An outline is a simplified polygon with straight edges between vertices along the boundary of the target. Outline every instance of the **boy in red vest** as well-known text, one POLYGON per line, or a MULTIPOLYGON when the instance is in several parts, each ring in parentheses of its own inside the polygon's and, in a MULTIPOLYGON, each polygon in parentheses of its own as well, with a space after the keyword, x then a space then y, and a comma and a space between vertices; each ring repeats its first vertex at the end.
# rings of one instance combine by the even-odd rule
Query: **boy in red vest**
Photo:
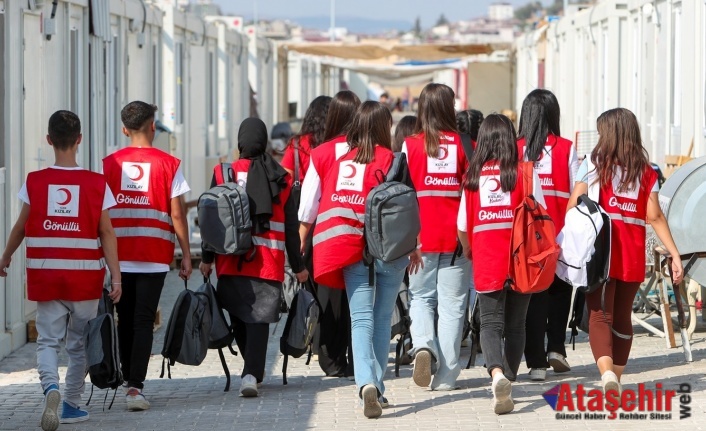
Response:
POLYGON ((0 259, 0 276, 5 277, 13 254, 26 238, 27 299, 37 302, 36 328, 38 333, 37 344, 37 366, 45 399, 41 423, 42 430, 56 430, 60 423, 74 423, 88 420, 89 414, 78 407, 83 393, 87 366, 83 341, 83 330, 88 321, 96 316, 99 299, 102 295, 106 262, 112 277, 110 297, 116 304, 121 296, 121 276, 118 263, 116 239, 107 209, 115 205, 115 201, 103 175, 80 168, 76 162, 76 154, 82 138, 79 118, 70 111, 58 111, 49 118, 47 142, 54 148, 55 165, 46 169, 30 173, 18 195, 23 204, 19 217, 10 234, 6 248, 0 259), (62 338, 69 358, 65 379, 64 400, 60 418, 58 412, 61 396, 59 391, 58 354, 62 338))
POLYGON ((149 409, 150 404, 142 393, 153 343, 153 324, 166 275, 174 258, 175 233, 183 252, 183 257, 179 276, 186 281, 192 272, 187 223, 181 196, 190 190, 180 167, 180 160, 152 146, 155 133, 155 118, 156 106, 138 100, 126 105, 121 112, 124 134, 130 138, 130 145, 103 159, 103 171, 109 184, 114 192, 117 204, 109 213, 118 239, 120 267, 123 285, 123 299, 117 307, 119 321, 118 332, 122 372, 126 382, 126 401, 129 412, 149 409))

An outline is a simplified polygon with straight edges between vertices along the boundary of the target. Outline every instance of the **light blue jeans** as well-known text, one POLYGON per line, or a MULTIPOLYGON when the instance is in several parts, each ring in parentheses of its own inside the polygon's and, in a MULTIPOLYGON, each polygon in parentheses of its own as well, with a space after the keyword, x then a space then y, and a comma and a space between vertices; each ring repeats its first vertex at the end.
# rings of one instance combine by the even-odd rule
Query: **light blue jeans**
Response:
POLYGON ((420 349, 428 349, 436 360, 432 367, 433 379, 431 383, 431 390, 447 390, 454 389, 461 369, 459 362, 461 338, 464 322, 465 309, 468 305, 469 289, 471 281, 471 262, 463 256, 457 257, 453 266, 451 264, 453 253, 425 253, 421 256, 425 267, 415 274, 410 274, 410 310, 412 343, 414 347, 412 355, 416 354, 420 349))
POLYGON ((369 268, 364 265, 363 261, 347 266, 343 270, 351 317, 352 331, 351 329, 355 379, 359 394, 364 385, 371 384, 376 386, 380 395, 384 394, 385 387, 383 381, 387 366, 390 348, 391 330, 391 320, 398 292, 404 277, 404 272, 409 262, 407 256, 391 262, 375 261, 375 286, 369 286, 369 268))

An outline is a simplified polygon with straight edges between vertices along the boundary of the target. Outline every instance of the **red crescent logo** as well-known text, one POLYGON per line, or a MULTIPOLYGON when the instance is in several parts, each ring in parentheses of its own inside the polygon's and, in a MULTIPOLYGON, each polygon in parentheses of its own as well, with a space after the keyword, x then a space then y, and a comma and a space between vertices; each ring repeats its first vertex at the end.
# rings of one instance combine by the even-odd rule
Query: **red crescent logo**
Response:
POLYGON ((488 180, 491 181, 495 183, 495 188, 490 189, 490 191, 494 193, 499 191, 501 189, 501 185, 500 181, 496 178, 492 178, 488 180))
POLYGON ((352 178, 356 176, 357 171, 356 167, 352 164, 345 166, 351 168, 351 173, 348 175, 344 175, 344 178, 348 179, 352 178))
POLYGON ((62 202, 57 202, 58 205, 63 206, 67 205, 71 200, 72 199, 72 195, 70 191, 68 189, 64 188, 59 188, 58 191, 62 191, 64 192, 66 196, 64 201, 62 202))
POLYGON ((137 169, 138 173, 136 177, 133 177, 129 175, 128 176, 131 180, 135 181, 139 181, 143 178, 144 174, 144 171, 142 167, 138 165, 131 165, 131 167, 133 167, 137 169))
POLYGON ((443 160, 447 159, 449 155, 449 151, 447 147, 443 146, 440 146, 439 149, 439 155, 438 160, 443 160))

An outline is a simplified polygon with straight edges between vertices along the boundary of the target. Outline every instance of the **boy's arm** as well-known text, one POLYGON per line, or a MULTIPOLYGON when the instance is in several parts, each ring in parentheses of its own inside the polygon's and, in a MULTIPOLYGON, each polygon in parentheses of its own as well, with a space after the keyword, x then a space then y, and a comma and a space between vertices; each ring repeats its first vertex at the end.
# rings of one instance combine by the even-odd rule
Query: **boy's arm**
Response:
POLYGON ((171 215, 174 229, 182 251, 182 256, 181 269, 179 275, 183 280, 188 280, 192 272, 192 268, 190 250, 190 245, 188 235, 188 228, 182 196, 171 198, 171 215))
POLYGON ((111 274, 111 291, 109 295, 115 304, 119 301, 122 293, 121 284, 121 275, 117 250, 117 240, 113 229, 108 210, 102 210, 99 226, 99 235, 104 255, 111 274))
POLYGON ((6 269, 10 266, 12 256, 17 249, 21 244, 25 237, 25 225, 29 216, 30 207, 27 203, 23 203, 19 216, 10 233, 6 247, 3 253, 0 257, 0 277, 6 277, 7 275, 6 269))

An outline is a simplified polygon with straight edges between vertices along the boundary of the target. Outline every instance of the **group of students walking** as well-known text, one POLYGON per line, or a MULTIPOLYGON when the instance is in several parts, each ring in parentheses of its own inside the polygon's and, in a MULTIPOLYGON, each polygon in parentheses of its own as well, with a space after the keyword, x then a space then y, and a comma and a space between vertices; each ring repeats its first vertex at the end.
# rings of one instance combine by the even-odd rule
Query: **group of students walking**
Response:
MULTIPOLYGON (((565 214, 591 186, 600 188, 599 204, 609 213, 612 229, 610 279, 601 298, 601 289, 586 296, 590 317, 590 343, 605 390, 618 390, 632 341, 630 306, 644 274, 645 223, 650 223, 671 255, 675 283, 682 279, 681 260, 657 201, 656 175, 649 164, 635 116, 624 108, 609 110, 598 118, 599 143, 580 166, 572 143, 559 135, 559 103, 549 90, 533 90, 523 103, 517 136, 512 122, 503 115, 454 110, 454 93, 448 86, 431 83, 420 94, 417 116, 403 117, 392 136, 393 121, 389 109, 377 102, 361 102, 350 90, 316 98, 307 111, 301 129, 287 147, 280 166, 267 151, 267 128, 255 117, 242 122, 238 136, 239 159, 232 164, 233 180, 245 188, 251 205, 253 253, 247 258, 204 252, 199 270, 207 278, 216 266, 218 300, 229 315, 244 362, 240 392, 245 397, 257 396, 264 377, 269 323, 277 322, 286 259, 299 283, 314 281, 324 317, 316 345, 322 370, 329 376, 354 378, 365 418, 379 417, 387 405, 384 380, 389 356, 391 319, 400 287, 408 275, 414 384, 436 391, 458 390, 459 358, 465 313, 475 293, 480 313, 480 343, 493 390, 492 407, 497 415, 513 411, 512 387, 524 354, 532 380, 543 381, 550 366, 556 372, 570 371, 564 344, 573 287, 557 277, 545 292, 529 295, 516 292, 508 275, 513 210, 530 194, 545 207, 560 232, 565 214), (365 199, 390 171, 396 153, 404 153, 408 168, 405 182, 417 192, 421 224, 416 250, 390 263, 366 257, 365 199), (525 190, 522 179, 528 166, 521 161, 532 162, 532 190, 525 190)), ((38 301, 38 367, 46 401, 41 423, 44 429, 89 418, 79 407, 85 366, 79 332, 96 311, 106 262, 111 271, 113 301, 117 303, 121 357, 129 410, 143 410, 150 406, 142 393, 152 341, 152 323, 177 234, 184 256, 179 276, 187 280, 192 272, 181 195, 189 190, 175 158, 151 147, 155 107, 135 101, 123 108, 124 133, 131 138, 131 145, 104 159, 104 176, 76 168, 75 155, 81 139, 77 116, 62 110, 50 118, 48 140, 57 155, 57 166, 28 175, 22 210, 0 261, 2 277, 13 253, 26 237, 29 299, 38 301), (59 416, 57 357, 59 342, 66 330, 69 359, 63 409, 59 416)), ((224 180, 215 167, 213 185, 224 180)))

